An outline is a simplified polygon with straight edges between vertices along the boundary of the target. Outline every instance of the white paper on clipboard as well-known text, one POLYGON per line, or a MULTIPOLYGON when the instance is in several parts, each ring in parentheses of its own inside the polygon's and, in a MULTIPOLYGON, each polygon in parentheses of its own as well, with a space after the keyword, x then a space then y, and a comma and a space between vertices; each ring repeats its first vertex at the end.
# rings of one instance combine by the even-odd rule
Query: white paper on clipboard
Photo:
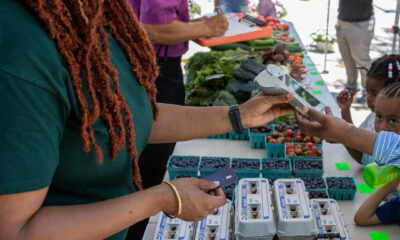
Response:
POLYGON ((260 30, 260 28, 256 26, 251 26, 250 24, 243 21, 239 21, 240 19, 239 17, 235 16, 229 16, 231 17, 227 17, 228 23, 229 24, 228 29, 223 36, 216 37, 212 37, 209 39, 214 39, 216 38, 232 36, 258 31, 260 30))

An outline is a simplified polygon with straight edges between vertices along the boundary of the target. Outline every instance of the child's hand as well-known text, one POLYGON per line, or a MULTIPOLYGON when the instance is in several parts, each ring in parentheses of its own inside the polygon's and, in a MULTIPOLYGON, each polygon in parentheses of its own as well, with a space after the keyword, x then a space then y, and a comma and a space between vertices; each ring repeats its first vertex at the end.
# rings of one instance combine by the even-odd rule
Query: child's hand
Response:
POLYGON ((342 90, 337 97, 337 101, 339 106, 341 110, 349 110, 351 106, 353 100, 354 94, 354 92, 352 91, 346 90, 342 90))

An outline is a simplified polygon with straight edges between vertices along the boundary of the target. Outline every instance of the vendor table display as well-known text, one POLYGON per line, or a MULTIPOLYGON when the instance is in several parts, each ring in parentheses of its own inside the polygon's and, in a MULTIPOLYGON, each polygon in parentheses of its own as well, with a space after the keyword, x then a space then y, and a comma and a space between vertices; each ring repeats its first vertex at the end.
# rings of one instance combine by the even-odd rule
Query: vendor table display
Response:
MULTIPOLYGON (((357 186, 364 183, 362 176, 362 167, 352 160, 342 144, 321 143, 321 139, 301 134, 292 118, 285 118, 267 125, 248 130, 245 135, 240 136, 232 132, 206 138, 177 143, 168 165, 169 178, 193 176, 204 176, 231 166, 240 179, 266 179, 271 190, 280 186, 286 189, 286 181, 273 183, 277 179, 293 179, 293 184, 297 184, 295 179, 299 179, 305 196, 315 200, 310 200, 310 215, 314 216, 317 225, 329 218, 326 214, 328 207, 333 215, 339 216, 339 208, 343 215, 340 230, 347 229, 347 239, 360 239, 367 240, 376 235, 387 235, 389 239, 398 239, 400 228, 394 225, 382 225, 371 227, 360 227, 355 225, 353 218, 356 211, 369 194, 358 190, 357 186), (344 162, 349 163, 344 171, 336 167, 344 162), (328 198, 337 200, 322 200, 328 198)), ((285 22, 289 28, 288 32, 275 32, 275 40, 263 39, 265 45, 272 45, 266 50, 257 50, 261 40, 257 42, 238 43, 233 51, 231 46, 221 46, 224 51, 211 51, 207 53, 197 53, 188 63, 187 88, 189 97, 187 103, 191 105, 229 105, 245 101, 258 91, 251 84, 259 63, 279 63, 296 79, 308 87, 310 92, 323 103, 331 107, 334 115, 340 116, 339 109, 317 69, 305 50, 292 23, 285 22), (289 50, 301 52, 288 52, 287 43, 297 43, 297 51, 291 44, 289 50), (280 45, 276 48, 277 40, 280 45), (284 50, 280 49, 283 44, 284 50)), ((204 220, 196 224, 183 222, 179 220, 168 220, 165 215, 159 214, 151 218, 143 239, 155 239, 155 234, 162 234, 161 239, 174 239, 179 236, 190 236, 173 226, 184 226, 198 239, 204 235, 215 237, 219 230, 227 231, 228 222, 222 218, 216 218, 215 215, 224 216, 231 207, 236 213, 241 205, 235 197, 234 185, 223 188, 230 201, 204 220), (212 219, 221 219, 220 227, 216 228, 208 223, 212 219), (165 230, 167 225, 172 226, 174 231, 165 230)), ((240 228, 231 227, 231 239, 246 239, 256 232, 244 230, 249 225, 244 218, 238 222, 240 228)), ((281 225, 277 224, 276 229, 285 229, 281 234, 282 239, 295 239, 285 224, 281 225)), ((332 229, 325 225, 318 232, 321 239, 337 237, 329 234, 332 229)), ((272 239, 274 230, 267 228, 265 235, 272 239)), ((275 207, 279 209, 279 196, 275 194, 275 207)), ((273 222, 266 224, 274 229, 273 222)), ((281 216, 281 223, 287 221, 281 216)), ((272 201, 272 197, 268 195, 268 201, 272 201)), ((255 207, 253 212, 259 211, 255 207)), ((231 220, 235 218, 233 213, 231 220)))

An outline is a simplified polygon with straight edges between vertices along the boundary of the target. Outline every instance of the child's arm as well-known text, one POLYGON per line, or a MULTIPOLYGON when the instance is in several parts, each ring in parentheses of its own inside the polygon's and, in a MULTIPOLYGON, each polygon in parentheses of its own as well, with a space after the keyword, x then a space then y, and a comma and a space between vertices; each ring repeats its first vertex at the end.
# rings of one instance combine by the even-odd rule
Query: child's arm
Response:
MULTIPOLYGON (((344 90, 342 91, 341 91, 337 97, 337 102, 341 111, 342 119, 343 119, 347 122, 353 124, 350 108, 353 100, 354 94, 352 91, 344 90)), ((362 153, 359 151, 352 148, 350 148, 346 146, 347 151, 356 162, 361 163, 362 157, 362 153)))
POLYGON ((399 178, 379 189, 368 198, 361 206, 358 210, 354 217, 354 221, 355 221, 357 225, 364 226, 376 225, 382 223, 376 214, 376 210, 377 210, 379 205, 386 196, 394 190, 398 186, 400 182, 400 178, 399 178))

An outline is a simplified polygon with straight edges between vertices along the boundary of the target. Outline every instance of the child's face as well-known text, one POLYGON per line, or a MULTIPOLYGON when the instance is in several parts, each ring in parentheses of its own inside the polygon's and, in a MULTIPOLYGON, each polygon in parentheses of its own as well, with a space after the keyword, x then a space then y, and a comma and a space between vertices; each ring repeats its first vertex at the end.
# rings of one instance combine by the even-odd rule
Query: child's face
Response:
POLYGON ((382 82, 377 80, 376 79, 371 77, 367 77, 366 84, 367 100, 367 104, 368 106, 371 110, 373 113, 375 110, 375 100, 380 91, 383 90, 384 86, 382 82))
POLYGON ((384 131, 395 132, 396 134, 400 134, 400 110, 399 112, 400 104, 400 98, 396 97, 390 98, 386 98, 388 97, 380 95, 376 98, 375 107, 375 113, 376 115, 374 124, 376 132, 384 131))

